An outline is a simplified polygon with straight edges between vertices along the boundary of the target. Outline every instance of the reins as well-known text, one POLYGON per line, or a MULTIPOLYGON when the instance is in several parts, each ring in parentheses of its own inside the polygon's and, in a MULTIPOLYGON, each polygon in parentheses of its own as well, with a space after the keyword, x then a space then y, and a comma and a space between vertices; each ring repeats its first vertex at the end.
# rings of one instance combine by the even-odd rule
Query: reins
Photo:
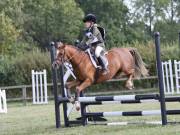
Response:
MULTIPOLYGON (((64 58, 65 54, 65 49, 63 49, 64 53, 63 51, 63 57, 60 59, 64 62, 70 62, 71 58, 72 59, 80 53, 78 52, 83 53, 81 51, 75 50, 78 51, 69 58, 67 59, 64 58)), ((85 52, 81 58, 81 62, 80 60, 79 64, 76 65, 79 66, 82 62, 84 58, 85 52)))

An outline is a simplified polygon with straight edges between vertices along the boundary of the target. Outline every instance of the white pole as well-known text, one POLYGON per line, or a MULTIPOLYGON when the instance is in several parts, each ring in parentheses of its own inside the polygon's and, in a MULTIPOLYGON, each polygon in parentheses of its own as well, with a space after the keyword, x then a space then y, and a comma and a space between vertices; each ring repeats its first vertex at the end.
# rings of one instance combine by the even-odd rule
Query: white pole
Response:
POLYGON ((64 81, 64 83, 65 85, 68 79, 71 74, 70 69, 67 69, 67 70, 63 77, 64 81))
POLYGON ((36 102, 36 98, 35 85, 35 75, 34 70, 31 71, 32 75, 32 90, 33 100, 33 104, 37 103, 36 102))
POLYGON ((164 67, 165 63, 166 62, 162 62, 162 69, 163 75, 163 79, 164 91, 166 95, 167 93, 166 85, 165 78, 165 73, 164 69, 165 65, 164 67))
POLYGON ((72 65, 66 62, 65 64, 64 62, 64 65, 69 72, 70 72, 74 79, 76 79, 76 76, 74 75, 72 65))
POLYGON ((44 74, 44 92, 45 98, 44 96, 45 100, 45 103, 48 103, 47 96, 47 73, 45 69, 43 70, 44 74))
POLYGON ((174 94, 174 86, 173 77, 172 64, 171 60, 169 60, 169 65, 170 77, 171 91, 172 94, 174 94))
POLYGON ((3 111, 2 106, 3 102, 1 88, 0 91, 0 113, 4 112, 3 111))
MULTIPOLYGON (((74 70, 69 67, 71 66, 72 68, 72 65, 66 62, 65 64, 64 62, 65 69, 66 67, 66 72, 63 77, 64 81, 64 83, 65 85, 67 81, 70 76, 71 74, 75 80, 76 78, 73 72, 71 71, 74 70)), ((64 88, 65 95, 67 98, 67 90, 68 89, 64 88)))
POLYGON ((179 75, 180 73, 180 61, 178 63, 175 59, 174 61, 175 69, 176 83, 176 87, 177 93, 180 93, 180 89, 179 91, 180 87, 179 80, 180 79, 180 75, 178 77, 178 70, 179 70, 179 75), (179 65, 179 66, 178 67, 178 65, 179 65), (179 68, 179 69, 178 69, 178 68, 179 68))
POLYGON ((6 94, 5 90, 1 90, 0 88, 0 113, 7 113, 7 107, 6 94))
POLYGON ((36 85, 36 94, 37 102, 35 103, 39 103, 39 84, 38 84, 39 82, 37 70, 35 73, 36 85))
POLYGON ((3 102, 4 100, 3 105, 4 113, 7 113, 7 107, 6 94, 5 90, 3 90, 3 99, 4 97, 3 102))
POLYGON ((41 92, 40 97, 40 103, 43 103, 43 91, 42 80, 42 76, 43 72, 39 72, 40 74, 39 73, 40 79, 40 94, 41 92))
MULTIPOLYGON (((63 75, 64 83, 65 85, 68 79, 71 74, 70 69, 67 69, 67 70, 64 76, 63 75)), ((64 88, 65 95, 67 98, 67 90, 68 89, 64 88)))
POLYGON ((166 78, 167 88, 167 92, 170 93, 169 81, 168 70, 168 65, 167 67, 168 63, 169 62, 165 62, 165 66, 166 78))

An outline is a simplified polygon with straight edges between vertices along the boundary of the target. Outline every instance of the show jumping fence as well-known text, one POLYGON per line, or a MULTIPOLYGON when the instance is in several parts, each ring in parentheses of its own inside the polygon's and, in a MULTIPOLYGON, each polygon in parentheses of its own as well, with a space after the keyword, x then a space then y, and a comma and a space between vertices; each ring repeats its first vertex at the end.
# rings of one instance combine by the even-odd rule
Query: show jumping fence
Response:
POLYGON ((171 60, 167 60, 169 61, 162 62, 163 79, 163 82, 165 94, 178 94, 180 93, 179 88, 180 90, 180 61, 173 60, 175 61, 173 63, 171 60))
POLYGON ((5 90, 1 90, 0 88, 0 113, 7 113, 7 108, 6 95, 6 91, 5 90))
MULTIPOLYGON (((128 95, 114 96, 86 97, 80 97, 79 100, 81 103, 81 114, 82 118, 83 119, 74 121, 70 120, 67 114, 67 104, 69 101, 65 94, 64 85, 63 74, 64 76, 64 66, 60 66, 59 70, 58 72, 56 68, 52 68, 53 81, 55 102, 55 112, 56 124, 56 128, 58 128, 61 126, 60 119, 60 109, 59 104, 63 104, 64 123, 65 127, 71 126, 69 125, 71 124, 79 124, 86 125, 88 121, 87 122, 87 118, 91 117, 95 117, 102 116, 102 117, 107 116, 132 116, 153 115, 161 115, 161 120, 160 124, 165 125, 168 123, 167 119, 167 115, 180 114, 180 110, 166 110, 166 106, 165 102, 178 102, 180 101, 180 97, 165 97, 164 92, 163 78, 162 65, 160 57, 160 37, 159 33, 156 33, 155 36, 156 56, 157 67, 158 71, 159 93, 160 94, 144 95, 128 95), (95 105, 107 103, 140 103, 144 102, 159 102, 160 104, 160 110, 135 111, 131 112, 116 111, 114 112, 86 112, 86 107, 90 105, 95 105), (57 90, 58 90, 57 84, 58 80, 58 78, 60 72, 61 90, 62 96, 58 96, 59 94, 57 90)), ((51 44, 51 64, 55 59, 55 47, 53 41, 51 44)), ((83 95, 81 92, 81 96, 83 95)))
POLYGON ((43 72, 40 71, 40 72, 32 70, 32 90, 33 100, 33 104, 46 104, 48 103, 47 88, 47 79, 46 70, 41 71, 43 72))

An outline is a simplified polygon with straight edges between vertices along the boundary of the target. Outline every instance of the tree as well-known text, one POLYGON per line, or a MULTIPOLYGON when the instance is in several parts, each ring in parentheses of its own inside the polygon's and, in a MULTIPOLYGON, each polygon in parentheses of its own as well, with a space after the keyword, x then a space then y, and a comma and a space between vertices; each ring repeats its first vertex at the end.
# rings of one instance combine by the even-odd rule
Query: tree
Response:
POLYGON ((49 40, 64 40, 62 41, 73 43, 73 42, 77 37, 79 35, 82 17, 83 17, 83 13, 82 11, 73 0, 60 0, 62 1, 56 0, 23 0, 24 2, 24 13, 27 15, 26 20, 24 24, 24 28, 26 36, 32 37, 33 40, 42 46, 48 45, 49 40))
POLYGON ((175 22, 174 20, 174 22, 168 21, 170 22, 159 21, 155 23, 154 29, 155 31, 159 31, 161 34, 161 41, 166 43, 169 44, 167 43, 172 43, 178 40, 178 33, 180 29, 180 24, 175 22))
POLYGON ((7 16, 6 16, 4 12, 1 12, 0 15, 0 53, 2 56, 9 52, 11 50, 8 50, 12 48, 11 46, 16 42, 18 37, 19 37, 20 31, 17 30, 13 24, 12 20, 7 16))
POLYGON ((13 26, 14 24, 16 28, 21 29, 22 29, 22 27, 24 23, 25 16, 22 10, 24 6, 23 0, 1 0, 0 3, 0 12, 4 12, 6 16, 7 16, 12 20, 13 26))
POLYGON ((180 0, 175 1, 177 2, 176 10, 177 12, 177 18, 179 18, 178 21, 180 22, 180 0))
POLYGON ((180 16, 180 0, 170 0, 167 7, 164 8, 165 13, 167 16, 164 20, 169 22, 169 21, 173 24, 174 21, 177 22, 180 20, 179 18, 180 16))
POLYGON ((165 14, 163 9, 164 9, 165 6, 166 8, 169 2, 169 0, 132 0, 133 4, 133 8, 134 6, 135 8, 133 15, 135 17, 136 21, 137 19, 140 20, 146 24, 148 24, 149 28, 149 35, 153 35, 152 34, 153 28, 152 30, 154 23, 155 25, 156 20, 164 18, 165 14))

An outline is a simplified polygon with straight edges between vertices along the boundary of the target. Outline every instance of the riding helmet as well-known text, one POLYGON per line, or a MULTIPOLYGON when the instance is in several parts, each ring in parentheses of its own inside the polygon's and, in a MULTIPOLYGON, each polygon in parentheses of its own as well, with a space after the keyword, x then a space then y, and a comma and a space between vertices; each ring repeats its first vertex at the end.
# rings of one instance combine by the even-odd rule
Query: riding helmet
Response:
POLYGON ((90 21, 96 23, 96 16, 93 14, 88 14, 84 17, 83 22, 87 22, 90 21))

